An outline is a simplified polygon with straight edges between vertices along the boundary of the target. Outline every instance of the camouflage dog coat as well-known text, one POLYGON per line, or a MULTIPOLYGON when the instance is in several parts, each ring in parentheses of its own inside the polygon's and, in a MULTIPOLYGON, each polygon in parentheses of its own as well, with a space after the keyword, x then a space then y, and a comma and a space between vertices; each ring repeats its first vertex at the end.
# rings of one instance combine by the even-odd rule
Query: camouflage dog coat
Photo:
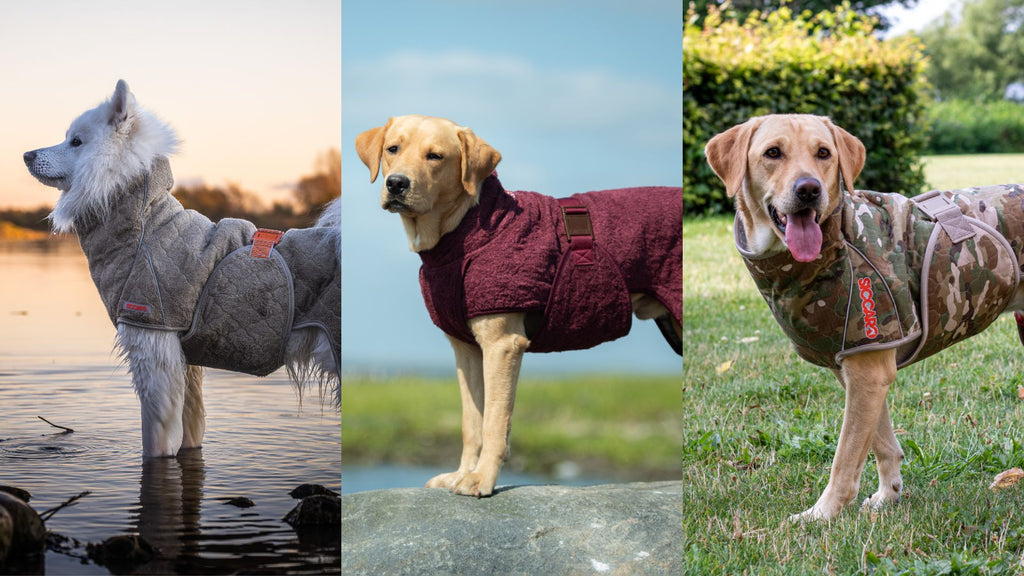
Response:
POLYGON ((763 298, 802 358, 821 367, 838 368, 844 357, 861 351, 897 348, 898 367, 913 363, 984 330, 1004 310, 1015 291, 1021 276, 1019 264, 1024 248, 1024 185, 1002 185, 942 192, 933 191, 911 199, 895 194, 859 191, 844 196, 839 208, 822 223, 823 242, 820 256, 810 263, 797 262, 789 252, 762 258, 746 250, 746 237, 740 219, 735 220, 735 243, 763 298))
POLYGON ((90 271, 112 322, 181 333, 181 342, 188 364, 265 375, 283 365, 287 337, 293 328, 315 327, 323 331, 331 343, 336 362, 340 362, 340 267, 335 233, 330 228, 290 229, 272 249, 265 245, 262 253, 251 245, 256 228, 251 222, 227 218, 215 223, 193 210, 187 210, 169 193, 174 181, 166 157, 154 160, 149 173, 143 175, 114 197, 110 215, 76 222, 76 232, 89 263, 90 271))
POLYGON ((434 248, 421 252, 420 285, 432 321, 449 335, 469 343, 476 343, 466 321, 476 316, 512 312, 543 313, 541 326, 528 332, 531 352, 548 352, 588 348, 627 334, 631 324, 630 292, 648 293, 658 299, 678 322, 682 316, 681 188, 666 187, 631 188, 578 194, 562 200, 532 192, 506 192, 494 174, 482 184, 478 205, 469 210, 456 229, 443 236, 434 248), (565 221, 573 228, 573 214, 586 207, 593 229, 567 232, 565 221))

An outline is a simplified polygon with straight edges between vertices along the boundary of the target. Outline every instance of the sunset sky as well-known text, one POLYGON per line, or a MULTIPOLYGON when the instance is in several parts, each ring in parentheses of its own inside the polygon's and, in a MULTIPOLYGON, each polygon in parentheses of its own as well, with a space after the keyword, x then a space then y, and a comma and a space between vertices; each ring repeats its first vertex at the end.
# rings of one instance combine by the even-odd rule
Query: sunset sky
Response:
POLYGON ((180 153, 171 161, 177 182, 203 180, 211 184, 238 183, 242 188, 273 199, 285 195, 301 176, 312 173, 316 157, 331 147, 338 148, 341 118, 341 4, 338 0, 252 1, 238 0, 155 2, 53 0, 46 2, 6 2, 0 20, 0 69, 5 79, 0 114, 0 206, 32 207, 56 201, 56 190, 42 186, 28 174, 21 157, 24 151, 59 143, 73 118, 111 96, 117 79, 126 79, 139 103, 171 124, 183 142, 180 153))

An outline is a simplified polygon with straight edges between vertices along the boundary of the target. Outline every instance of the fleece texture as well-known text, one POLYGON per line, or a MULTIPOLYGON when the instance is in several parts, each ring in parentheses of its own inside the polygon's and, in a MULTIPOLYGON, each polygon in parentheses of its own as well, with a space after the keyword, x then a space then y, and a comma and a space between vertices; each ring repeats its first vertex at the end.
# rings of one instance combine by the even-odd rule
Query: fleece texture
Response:
POLYGON ((933 191, 911 199, 895 194, 859 190, 845 196, 838 210, 822 223, 823 242, 820 257, 810 262, 797 262, 788 251, 764 258, 746 250, 746 238, 741 221, 736 218, 736 244, 758 288, 800 356, 813 364, 836 369, 845 357, 861 351, 896 348, 899 368, 922 359, 982 331, 1005 310, 1020 281, 1024 231, 1024 185, 1002 185, 940 192, 933 191))
POLYGON ((571 250, 557 199, 533 192, 504 190, 495 174, 483 181, 477 206, 469 211, 455 230, 443 236, 434 248, 421 252, 420 285, 432 321, 449 335, 469 343, 476 343, 466 321, 477 316, 510 312, 543 313, 543 320, 536 332, 528 335, 531 341, 528 352, 550 352, 588 348, 627 335, 631 324, 630 292, 648 293, 658 299, 678 322, 682 317, 682 200, 680 188, 650 187, 609 190, 572 195, 572 199, 588 209, 593 229, 592 264, 581 264, 580 255, 571 250))
POLYGON ((287 337, 293 328, 314 327, 322 329, 331 342, 336 361, 340 361, 340 268, 334 242, 327 227, 288 231, 267 258, 254 258, 249 255, 255 225, 240 219, 223 219, 215 224, 198 212, 186 209, 169 193, 174 181, 166 157, 155 159, 150 171, 116 194, 108 216, 76 222, 76 230, 96 285, 112 322, 181 333, 187 363, 265 376, 283 365, 287 337))

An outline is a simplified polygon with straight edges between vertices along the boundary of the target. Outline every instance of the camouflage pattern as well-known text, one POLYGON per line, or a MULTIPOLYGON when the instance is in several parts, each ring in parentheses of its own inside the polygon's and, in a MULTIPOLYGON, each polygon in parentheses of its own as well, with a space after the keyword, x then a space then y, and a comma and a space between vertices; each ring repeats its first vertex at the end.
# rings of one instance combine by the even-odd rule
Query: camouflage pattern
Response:
POLYGON ((763 258, 746 250, 746 234, 738 217, 735 222, 736 244, 758 288, 801 357, 818 366, 838 368, 845 356, 867 350, 896 348, 898 367, 913 363, 984 330, 1007 307, 1021 277, 1020 263, 1024 249, 1024 185, 1002 185, 929 193, 911 199, 895 194, 861 191, 846 195, 839 208, 822 223, 823 244, 820 257, 809 263, 797 262, 788 252, 763 258))

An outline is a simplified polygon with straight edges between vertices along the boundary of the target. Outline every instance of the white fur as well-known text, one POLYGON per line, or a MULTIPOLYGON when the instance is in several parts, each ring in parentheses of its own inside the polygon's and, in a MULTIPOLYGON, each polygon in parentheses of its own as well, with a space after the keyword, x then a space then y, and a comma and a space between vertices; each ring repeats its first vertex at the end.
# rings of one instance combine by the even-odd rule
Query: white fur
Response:
MULTIPOLYGON (((173 129, 154 115, 138 106, 126 83, 120 79, 110 99, 78 117, 71 125, 62 144, 25 153, 24 159, 31 173, 43 183, 63 191, 50 218, 55 231, 73 232, 76 221, 89 217, 102 219, 111 216, 110 205, 130 182, 149 169, 154 159, 175 153, 179 141, 173 129)), ((180 449, 200 447, 205 429, 205 412, 202 395, 202 368, 187 365, 178 333, 118 324, 117 343, 129 370, 141 405, 143 453, 145 457, 175 456, 180 449)), ((328 338, 317 329, 296 329, 290 334, 286 346, 286 365, 290 378, 301 388, 307 381, 317 381, 321 386, 321 396, 332 386, 336 392, 334 402, 340 405, 340 366, 336 365, 328 338)), ((319 225, 331 226, 340 255, 340 202, 334 202, 325 212, 319 225)))

